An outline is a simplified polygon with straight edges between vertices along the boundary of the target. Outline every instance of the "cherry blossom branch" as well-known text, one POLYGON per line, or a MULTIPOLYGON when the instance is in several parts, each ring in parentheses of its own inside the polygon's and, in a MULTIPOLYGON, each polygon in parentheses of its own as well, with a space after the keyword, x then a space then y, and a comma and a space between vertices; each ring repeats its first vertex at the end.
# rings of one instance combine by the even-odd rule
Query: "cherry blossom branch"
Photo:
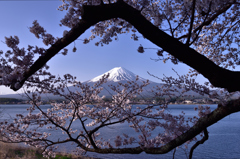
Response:
POLYGON ((173 28, 173 33, 185 22, 188 17, 188 14, 186 12, 184 17, 174 29, 173 28))
POLYGON ((189 45, 190 40, 191 36, 191 34, 193 26, 194 21, 195 17, 194 19, 195 14, 195 10, 196 0, 193 0, 192 5, 192 13, 191 18, 189 31, 186 43, 186 45, 189 45))
MULTIPOLYGON (((29 114, 24 117, 21 113, 17 115, 18 119, 14 119, 14 123, 0 122, 0 131, 2 135, 9 139, 5 141, 24 142, 35 147, 40 146, 47 152, 49 146, 50 147, 59 143, 70 142, 70 141, 74 142, 85 151, 89 151, 101 153, 130 153, 134 154, 144 152, 154 154, 164 154, 189 141, 191 141, 206 128, 232 113, 240 111, 240 99, 230 101, 221 105, 210 114, 209 108, 204 109, 203 107, 199 106, 199 114, 200 118, 197 122, 198 117, 187 121, 195 124, 192 127, 187 123, 183 115, 175 116, 164 112, 164 107, 159 107, 156 112, 153 113, 151 109, 157 105, 149 105, 143 108, 139 107, 133 110, 127 99, 131 99, 135 95, 141 92, 143 87, 149 83, 144 81, 142 85, 137 84, 137 81, 133 81, 126 84, 118 83, 120 84, 112 89, 117 93, 109 104, 105 102, 98 95, 99 89, 84 85, 79 82, 76 88, 80 88, 81 93, 78 93, 79 97, 69 91, 69 95, 72 96, 72 101, 67 104, 64 102, 60 104, 53 104, 53 108, 49 109, 45 112, 41 109, 39 99, 34 93, 31 99, 32 107, 29 108, 29 114), (114 148, 109 144, 107 149, 103 139, 96 140, 96 133, 99 129, 107 126, 124 122, 125 120, 134 125, 130 125, 135 131, 142 133, 139 136, 140 142, 135 142, 141 146, 126 148, 114 148), (28 125, 32 125, 37 124, 38 128, 42 128, 43 126, 50 127, 49 124, 54 126, 48 129, 60 129, 63 133, 67 134, 67 139, 59 141, 51 141, 48 133, 40 133, 36 134, 36 130, 31 131, 28 125), (76 137, 72 135, 76 133, 78 130, 71 130, 72 121, 78 118, 81 122, 79 129, 83 128, 85 132, 81 131, 76 137), (164 132, 158 132, 166 135, 156 136, 152 141, 151 132, 159 127, 164 128, 164 132), (93 98, 98 103, 91 108, 83 104, 93 98), (83 118, 92 120, 92 122, 87 125, 83 119, 83 118), (32 113, 36 106, 40 112, 37 114, 32 113), (144 120, 143 117, 148 119, 147 125, 140 123, 144 120), (118 88, 119 86, 123 87, 124 87, 121 92, 118 88), (84 126, 95 126, 88 129, 84 126), (160 116, 164 122, 158 121, 160 116), (154 139, 161 137, 160 141, 154 140, 154 139), (67 121, 69 121, 68 125, 66 126, 67 121), (156 120, 149 120, 150 118, 156 120)), ((50 81, 56 86, 52 87, 50 82, 49 87, 55 90, 66 88, 67 83, 63 83, 63 81, 58 78, 55 80, 50 81), (60 81, 60 87, 55 83, 60 81)), ((122 139, 118 135, 114 141, 117 147, 122 146, 122 139)), ((75 83, 75 79, 68 75, 64 79, 71 83, 75 83)), ((45 86, 39 86, 39 92, 44 92, 45 86)), ((103 83, 106 79, 105 75, 99 83, 103 83)))
MULTIPOLYGON (((190 46, 198 39, 199 35, 201 32, 203 28, 202 26, 201 28, 195 31, 194 29, 194 33, 198 32, 194 39, 192 41, 189 45, 190 46)), ((209 5, 209 7, 205 17, 203 21, 203 23, 205 23, 210 13, 212 4, 212 0, 209 5)))
POLYGON ((138 154, 142 152, 145 152, 151 154, 163 154, 167 153, 172 150, 178 146, 182 145, 184 143, 199 134, 208 127, 212 125, 230 114, 240 111, 240 99, 236 99, 238 100, 234 100, 230 101, 223 106, 224 105, 219 105, 219 107, 209 114, 199 119, 196 124, 189 129, 189 130, 166 144, 165 145, 158 148, 143 148, 139 147, 131 148, 115 148, 95 149, 87 148, 84 150, 88 151, 102 153, 116 153, 120 154, 125 153, 138 154))
POLYGON ((171 23, 167 16, 167 15, 164 14, 165 18, 167 21, 169 26, 170 32, 172 37, 174 37, 174 31, 172 27, 171 23))
MULTIPOLYGON (((230 8, 231 8, 232 4, 235 4, 233 3, 229 3, 225 6, 211 17, 206 21, 205 21, 195 29, 192 31, 195 33, 199 30, 200 30, 205 26, 206 26, 210 25, 212 21, 214 21, 217 17, 225 12, 230 8)), ((185 38, 189 36, 189 34, 187 34, 180 37, 176 39, 178 39, 181 40, 179 39, 185 38)))

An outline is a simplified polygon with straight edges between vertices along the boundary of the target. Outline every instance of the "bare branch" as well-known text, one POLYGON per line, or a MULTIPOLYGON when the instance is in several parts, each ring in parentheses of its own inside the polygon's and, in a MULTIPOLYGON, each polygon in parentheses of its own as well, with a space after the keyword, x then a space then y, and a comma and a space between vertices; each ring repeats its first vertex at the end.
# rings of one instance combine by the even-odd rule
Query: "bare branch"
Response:
POLYGON ((208 141, 208 136, 209 138, 207 129, 204 129, 204 136, 201 140, 196 142, 191 148, 189 156, 189 159, 192 159, 193 152, 196 147, 197 149, 197 146, 200 146, 198 145, 203 144, 207 139, 208 141))

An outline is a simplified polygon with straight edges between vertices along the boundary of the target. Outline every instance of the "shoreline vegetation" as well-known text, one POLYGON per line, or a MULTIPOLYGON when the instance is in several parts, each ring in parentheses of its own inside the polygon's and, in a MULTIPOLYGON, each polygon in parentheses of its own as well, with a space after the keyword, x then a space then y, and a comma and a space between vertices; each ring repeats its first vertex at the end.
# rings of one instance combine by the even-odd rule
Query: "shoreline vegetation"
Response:
MULTIPOLYGON (((163 98, 159 99, 139 99, 137 98, 130 101, 130 104, 138 105, 145 104, 156 104, 160 102, 160 101, 169 102, 170 105, 179 104, 187 104, 191 105, 206 104, 218 104, 219 100, 215 99, 201 98, 191 98, 187 99, 175 98, 167 99, 163 98)), ((19 99, 13 98, 0 98, 0 104, 28 104, 28 101, 26 100, 19 99)), ((49 104, 53 102, 60 103, 64 101, 65 100, 59 99, 55 99, 57 100, 53 100, 43 101, 43 105, 45 104, 49 104)), ((110 98, 103 99, 107 102, 110 102, 111 100, 111 98, 110 98)))
MULTIPOLYGON (((44 157, 43 157, 40 151, 40 150, 37 149, 29 146, 22 146, 21 144, 11 143, 6 143, 0 142, 0 159, 48 159, 44 157)), ((61 154, 59 151, 54 159, 98 159, 96 158, 85 156, 77 156, 69 153, 63 152, 61 154)))

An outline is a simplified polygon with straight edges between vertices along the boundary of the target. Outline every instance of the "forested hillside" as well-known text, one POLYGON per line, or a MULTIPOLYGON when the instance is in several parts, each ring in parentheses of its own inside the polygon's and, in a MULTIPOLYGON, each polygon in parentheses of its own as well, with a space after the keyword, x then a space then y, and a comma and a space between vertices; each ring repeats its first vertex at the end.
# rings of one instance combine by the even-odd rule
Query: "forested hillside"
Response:
POLYGON ((0 104, 11 104, 22 103, 23 101, 24 100, 13 98, 0 98, 0 104))

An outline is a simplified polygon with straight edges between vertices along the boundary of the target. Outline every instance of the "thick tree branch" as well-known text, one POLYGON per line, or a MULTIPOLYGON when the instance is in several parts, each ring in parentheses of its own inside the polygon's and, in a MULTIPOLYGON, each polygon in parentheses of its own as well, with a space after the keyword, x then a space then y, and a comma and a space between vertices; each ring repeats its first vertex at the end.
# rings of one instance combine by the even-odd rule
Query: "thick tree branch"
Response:
POLYGON ((95 149, 82 147, 87 151, 102 153, 113 153, 124 154, 122 153, 138 154, 142 152, 145 152, 151 154, 163 154, 167 153, 177 147, 181 145, 187 141, 190 140, 199 134, 203 131, 205 136, 204 139, 199 142, 199 144, 208 138, 207 130, 205 129, 210 126, 214 124, 230 114, 240 111, 240 97, 239 99, 230 101, 223 106, 224 105, 219 105, 218 108, 209 114, 199 119, 196 124, 187 131, 181 135, 164 145, 158 148, 143 148, 139 147, 131 148, 115 148, 95 149))
MULTIPOLYGON (((24 74, 24 79, 21 81, 19 81, 21 85, 32 75, 43 66, 55 55, 62 49, 69 44, 75 40, 90 27, 98 22, 114 18, 121 18, 127 21, 133 25, 143 36, 161 48, 177 58, 184 63, 196 70, 209 80, 213 86, 217 87, 226 88, 229 92, 238 91, 240 90, 240 86, 239 82, 240 76, 240 72, 236 72, 227 70, 218 66, 207 58, 181 42, 165 33, 146 19, 138 10, 134 8, 122 1, 118 1, 117 3, 97 6, 84 6, 84 14, 81 21, 73 28, 71 30, 66 36, 59 40, 47 50, 45 55, 40 57, 24 74)), ((11 87, 13 90, 17 90, 14 85, 14 82, 11 87)))
MULTIPOLYGON (((24 78, 21 82, 20 80, 21 87, 27 79, 36 72, 40 69, 54 56, 61 50, 65 47, 71 43, 75 40, 82 34, 90 27, 91 27, 91 24, 82 20, 76 25, 76 26, 69 31, 67 35, 60 39, 48 49, 46 51, 44 55, 40 56, 32 66, 27 70, 26 71, 23 76, 24 78)), ((16 84, 14 83, 12 83, 11 88, 12 89, 15 91, 17 90, 14 85, 16 84)))

